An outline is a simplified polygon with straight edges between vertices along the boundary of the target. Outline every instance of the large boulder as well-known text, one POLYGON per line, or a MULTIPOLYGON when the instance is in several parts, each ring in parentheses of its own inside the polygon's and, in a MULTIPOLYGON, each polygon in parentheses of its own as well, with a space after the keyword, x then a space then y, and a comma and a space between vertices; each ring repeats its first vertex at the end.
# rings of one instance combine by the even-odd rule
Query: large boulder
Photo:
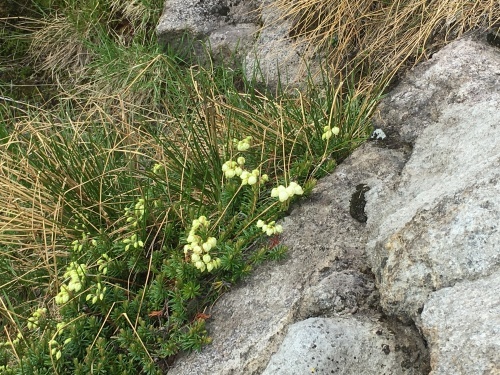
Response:
POLYGON ((305 57, 308 47, 308 43, 300 39, 295 39, 288 37, 293 26, 291 21, 283 16, 276 7, 272 6, 273 0, 262 0, 261 13, 261 22, 262 26, 252 47, 248 52, 244 60, 244 65, 248 78, 255 75, 259 80, 263 80, 266 85, 271 88, 275 88, 280 83, 287 86, 298 86, 303 85, 309 69, 310 77, 317 77, 320 70, 319 59, 316 61, 309 59, 306 62, 305 57))
POLYGON ((404 321, 414 321, 421 330, 430 346, 432 374, 495 374, 500 372, 499 308, 500 304, 500 151, 500 51, 471 37, 454 42, 433 56, 431 60, 419 66, 382 101, 377 124, 385 128, 388 138, 413 145, 411 156, 391 185, 375 184, 367 193, 366 211, 370 233, 366 250, 375 276, 384 311, 404 321))
POLYGON ((500 189, 498 185, 500 174, 500 55, 497 49, 470 38, 452 43, 416 69, 385 99, 380 107, 378 123, 389 133, 399 134, 400 139, 413 145, 411 157, 391 185, 377 184, 368 192, 366 209, 371 236, 366 250, 378 282, 382 305, 387 312, 406 320, 417 320, 430 294, 442 288, 452 286, 459 281, 477 279, 498 270, 500 265, 500 189))
POLYGON ((285 338, 279 350, 271 359, 262 375, 298 375, 309 374, 370 375, 423 374, 422 369, 413 366, 423 349, 423 345, 416 347, 413 342, 408 340, 405 334, 395 332, 385 324, 377 321, 365 320, 353 318, 338 317, 334 318, 311 318, 291 325, 285 338))
POLYGON ((432 294, 426 303, 421 318, 421 324, 423 332, 431 349, 431 357, 432 375, 465 374, 485 374, 494 375, 500 373, 500 271, 491 275, 474 281, 464 281, 450 288, 444 288, 432 294))

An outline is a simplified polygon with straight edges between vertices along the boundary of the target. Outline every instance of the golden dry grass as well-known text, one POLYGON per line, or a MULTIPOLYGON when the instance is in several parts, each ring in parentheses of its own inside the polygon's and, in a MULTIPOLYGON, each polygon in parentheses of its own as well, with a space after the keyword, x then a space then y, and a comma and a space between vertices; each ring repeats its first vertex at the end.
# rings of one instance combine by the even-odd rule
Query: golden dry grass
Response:
POLYGON ((29 53, 36 67, 40 70, 50 72, 53 76, 57 73, 77 72, 90 62, 91 58, 91 53, 85 45, 85 35, 91 31, 88 29, 82 30, 78 30, 77 25, 71 20, 61 15, 56 15, 52 19, 45 21, 39 21, 38 25, 32 27, 34 31, 32 35, 29 53))
POLYGON ((488 27, 500 23, 500 2, 496 0, 356 0, 275 0, 268 5, 278 9, 282 14, 281 19, 291 20, 290 37, 298 41, 306 41, 309 46, 308 55, 312 56, 321 51, 335 71, 344 75, 354 73, 359 77, 365 77, 368 84, 393 77, 402 67, 407 67, 427 57, 437 49, 452 40, 473 29, 488 27))
POLYGON ((39 171, 29 164, 25 157, 15 152, 11 152, 7 150, 20 147, 31 152, 31 145, 29 141, 22 140, 16 135, 29 131, 27 124, 22 120, 17 123, 19 131, 0 146, 0 152, 2 159, 0 166, 0 198, 3 203, 0 212, 0 244, 20 246, 24 249, 43 247, 48 248, 55 244, 57 238, 61 233, 56 224, 60 219, 61 203, 41 182, 39 171))

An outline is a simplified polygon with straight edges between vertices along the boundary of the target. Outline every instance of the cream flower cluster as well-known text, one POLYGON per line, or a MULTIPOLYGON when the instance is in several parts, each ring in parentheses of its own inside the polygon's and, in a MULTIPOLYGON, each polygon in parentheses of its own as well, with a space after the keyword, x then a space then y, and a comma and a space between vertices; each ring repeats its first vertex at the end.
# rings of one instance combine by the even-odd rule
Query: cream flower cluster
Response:
POLYGON ((64 304, 69 301, 71 291, 77 292, 82 289, 86 274, 87 268, 85 264, 79 264, 75 262, 71 262, 63 276, 65 279, 69 278, 68 284, 63 284, 60 288, 60 292, 56 295, 55 300, 56 304, 64 304))
POLYGON ((269 179, 267 174, 260 176, 260 171, 257 169, 250 171, 244 169, 244 165, 246 161, 245 158, 240 156, 236 162, 231 160, 228 161, 223 164, 222 169, 226 177, 226 178, 230 179, 236 176, 239 176, 241 180, 241 185, 254 185, 258 182, 267 182, 269 179))
POLYGON ((236 176, 240 176, 243 171, 242 165, 244 164, 245 160, 242 156, 237 160, 243 160, 243 164, 237 164, 239 163, 232 160, 230 160, 225 162, 222 167, 222 170, 227 178, 230 179, 236 176))
MULTIPOLYGON (((86 231, 82 232, 82 239, 80 240, 74 240, 72 243, 73 247, 73 251, 77 253, 81 252, 83 249, 85 244, 90 243, 93 247, 97 246, 97 242, 95 239, 91 239, 89 238, 90 232, 84 232, 86 231)), ((76 229, 78 229, 77 226, 76 229)))
POLYGON ((50 352, 53 357, 54 355, 57 362, 60 359, 62 355, 62 350, 61 352, 62 347, 66 345, 72 341, 72 339, 71 338, 67 338, 61 346, 55 339, 50 340, 49 343, 50 352))
POLYGON ((274 234, 278 234, 283 232, 283 229, 281 225, 275 223, 275 221, 271 221, 271 222, 267 224, 262 220, 258 220, 257 224, 256 224, 258 228, 261 228, 263 232, 270 236, 274 234))
POLYGON ((162 172, 163 168, 163 165, 158 163, 157 163, 153 166, 152 171, 154 174, 158 174, 162 172))
POLYGON ((336 127, 325 126, 323 130, 324 132, 322 136, 323 141, 324 140, 327 140, 331 138, 333 134, 334 136, 338 135, 340 131, 339 127, 334 126, 336 127))
MULTIPOLYGON (((18 332, 14 339, 9 339, 8 341, 0 342, 0 348, 4 347, 8 347, 17 346, 22 338, 23 339, 24 339, 23 335, 19 330, 18 332)), ((1 369, 2 371, 2 366, 0 366, 0 374, 2 374, 1 369)))
POLYGON ((287 187, 280 185, 276 188, 273 188, 271 192, 271 197, 276 197, 278 198, 280 202, 284 202, 295 195, 302 195, 303 191, 302 187, 295 182, 291 182, 287 187))
POLYGON ((109 256, 105 253, 103 254, 102 254, 100 259, 98 261, 97 259, 98 271, 100 272, 104 275, 106 275, 108 270, 108 264, 110 261, 110 260, 109 256))
POLYGON ((94 293, 88 293, 86 297, 86 301, 87 301, 91 300, 92 304, 95 304, 98 300, 102 301, 104 299, 104 295, 107 289, 107 287, 102 287, 101 281, 96 284, 96 288, 94 293))
MULTIPOLYGON (((62 355, 62 347, 68 344, 73 340, 71 338, 67 338, 63 343, 63 345, 59 344, 57 340, 53 339, 49 341, 50 354, 55 357, 56 361, 60 359, 62 355)), ((60 336, 63 332, 67 324, 64 322, 60 322, 56 324, 56 332, 57 336, 60 336)))
POLYGON ((260 171, 257 169, 255 169, 250 172, 246 170, 243 171, 240 176, 241 180, 241 185, 253 185, 257 183, 260 175, 260 171))
POLYGON ((62 355, 62 352, 60 348, 60 344, 54 339, 53 339, 49 341, 49 346, 51 355, 54 356, 57 362, 61 357, 62 355))
POLYGON ((27 327, 29 330, 33 330, 39 327, 39 319, 45 317, 47 310, 46 308, 39 308, 34 312, 30 318, 28 318, 27 327))
POLYGON ((220 266, 221 262, 220 258, 212 258, 209 252, 217 246, 217 240, 213 237, 209 237, 204 240, 201 235, 197 234, 200 229, 204 230, 208 229, 210 223, 205 216, 201 216, 197 219, 193 220, 192 226, 187 239, 188 244, 184 245, 184 255, 190 255, 191 261, 201 272, 207 271, 210 272, 220 266))
POLYGON ((233 139, 233 142, 236 144, 238 151, 246 151, 250 148, 250 144, 252 140, 252 136, 248 136, 242 140, 233 139))
POLYGON ((131 237, 127 238, 122 241, 125 245, 126 243, 125 250, 126 251, 127 251, 132 247, 136 249, 139 248, 143 248, 144 244, 142 240, 138 239, 138 237, 136 233, 134 233, 131 237))
POLYGON ((125 209, 125 215, 128 216, 127 221, 126 219, 127 223, 132 223, 132 227, 137 227, 139 221, 143 218, 145 211, 145 199, 143 198, 139 198, 135 205, 133 209, 132 209, 128 207, 125 209))

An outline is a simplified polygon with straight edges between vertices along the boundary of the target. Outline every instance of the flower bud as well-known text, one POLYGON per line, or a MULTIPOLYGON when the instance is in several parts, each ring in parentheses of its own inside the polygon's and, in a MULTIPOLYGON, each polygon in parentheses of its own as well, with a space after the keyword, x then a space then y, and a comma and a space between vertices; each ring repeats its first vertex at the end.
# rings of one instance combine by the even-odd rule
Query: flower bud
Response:
POLYGON ((217 241, 215 237, 210 237, 207 239, 207 243, 208 243, 211 245, 211 249, 212 248, 216 247, 217 243, 217 241))
POLYGON ((282 190, 281 192, 280 190, 278 197, 280 202, 284 202, 289 199, 289 195, 287 191, 286 190, 282 190))

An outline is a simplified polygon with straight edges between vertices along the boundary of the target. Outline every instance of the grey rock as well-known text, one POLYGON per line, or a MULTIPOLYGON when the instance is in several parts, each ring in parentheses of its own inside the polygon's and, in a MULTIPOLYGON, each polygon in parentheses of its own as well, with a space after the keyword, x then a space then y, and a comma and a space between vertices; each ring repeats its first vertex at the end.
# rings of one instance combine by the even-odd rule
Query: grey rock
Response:
POLYGON ((160 43, 183 53, 193 50, 200 57, 205 58, 208 50, 216 60, 231 64, 234 58, 244 65, 247 77, 265 83, 270 89, 275 89, 279 82, 284 85, 297 87, 303 85, 309 69, 312 76, 319 78, 320 67, 316 59, 304 58, 308 47, 306 42, 290 38, 289 33, 292 25, 272 4, 272 0, 166 0, 156 32, 160 43))
POLYGON ((375 306, 377 296, 372 278, 357 271, 353 270, 345 270, 340 272, 336 271, 323 278, 315 285, 311 285, 304 293, 297 312, 297 318, 304 319, 309 317, 353 314, 359 311, 365 306, 367 301, 372 300, 375 306))
POLYGON ((432 375, 443 375, 454 374, 458 375, 479 374, 487 374, 492 375, 500 373, 500 271, 473 282, 466 281, 449 288, 444 288, 431 294, 422 314, 422 329, 431 349, 431 354, 432 375))
POLYGON ((181 51, 185 51, 192 45, 201 57, 205 50, 206 41, 214 51, 223 53, 219 57, 226 58, 236 50, 248 48, 253 44, 260 20, 260 15, 258 11, 259 0, 206 0, 202 1, 196 0, 166 0, 156 31, 160 43, 181 51))
POLYGON ((498 95, 500 68, 498 61, 499 50, 486 44, 483 39, 483 34, 474 34, 468 37, 455 41, 433 55, 431 59, 418 65, 404 77, 404 80, 397 85, 382 102, 379 107, 379 116, 374 119, 374 127, 383 129, 385 133, 395 133, 404 142, 413 142, 428 126, 436 123, 443 109, 447 108, 447 104, 455 104, 488 101, 492 93, 498 95))
POLYGON ((396 131, 402 140, 413 144, 411 157, 401 170, 401 174, 391 184, 373 186, 367 194, 366 209, 371 236, 367 246, 367 251, 381 296, 381 303, 386 312, 407 321, 412 320, 418 321, 421 310, 430 293, 441 288, 453 285, 462 280, 472 280, 492 272, 500 266, 500 238, 500 190, 498 184, 500 175, 500 55, 497 50, 473 39, 463 39, 451 44, 435 55, 432 60, 420 66, 386 98, 380 108, 380 124, 385 124, 389 132, 396 131))
MULTIPOLYGON (((289 32, 292 25, 290 21, 284 18, 275 7, 269 6, 272 1, 264 0, 261 9, 262 27, 252 49, 247 55, 244 62, 246 73, 249 78, 255 75, 258 80, 262 80, 269 88, 275 88, 280 83, 286 86, 299 86, 304 83, 304 79, 307 75, 307 69, 306 62, 303 57, 307 49, 307 43, 299 40, 293 40, 288 37, 289 32)), ((311 59, 308 63, 313 74, 320 69, 311 59)))
POLYGON ((383 323, 349 318, 311 318, 291 325, 280 349, 271 359, 263 375, 343 374, 348 375, 371 375, 422 374, 421 369, 417 369, 411 366, 411 350, 400 350, 404 347, 408 349, 393 332, 387 329, 383 323))
POLYGON ((243 23, 245 24, 227 25, 222 27, 209 34, 208 40, 211 50, 215 53, 218 58, 223 59, 226 63, 230 63, 232 58, 238 57, 241 51, 248 52, 252 47, 258 32, 258 26, 251 23, 243 23))

